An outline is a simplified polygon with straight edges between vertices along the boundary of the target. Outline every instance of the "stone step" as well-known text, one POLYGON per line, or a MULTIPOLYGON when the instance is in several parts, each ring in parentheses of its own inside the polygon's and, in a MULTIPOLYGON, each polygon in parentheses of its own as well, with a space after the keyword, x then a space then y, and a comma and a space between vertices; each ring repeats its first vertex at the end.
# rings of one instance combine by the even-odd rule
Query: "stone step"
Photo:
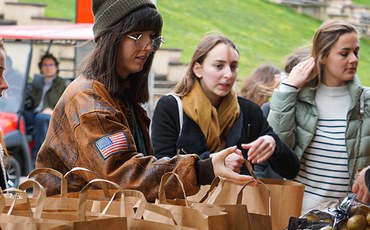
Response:
POLYGON ((154 83, 154 88, 166 88, 164 89, 172 88, 177 84, 175 83, 170 81, 164 80, 165 81, 161 80, 155 80, 154 83))
POLYGON ((17 21, 15 20, 10 20, 0 19, 0 25, 3 25, 1 26, 6 25, 17 25, 17 21))
POLYGON ((154 80, 155 79, 156 80, 163 81, 167 80, 167 76, 163 74, 155 74, 154 80))
POLYGON ((171 92, 173 88, 154 88, 153 90, 154 92, 152 93, 159 95, 164 95, 171 92))

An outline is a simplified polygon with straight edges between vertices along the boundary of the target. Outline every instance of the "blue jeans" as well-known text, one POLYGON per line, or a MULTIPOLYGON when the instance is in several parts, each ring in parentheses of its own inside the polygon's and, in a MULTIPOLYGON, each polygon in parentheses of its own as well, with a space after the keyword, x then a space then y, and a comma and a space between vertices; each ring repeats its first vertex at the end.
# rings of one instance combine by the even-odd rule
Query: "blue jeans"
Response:
POLYGON ((35 120, 34 121, 34 133, 33 131, 34 145, 32 151, 32 157, 34 161, 36 158, 36 156, 46 136, 51 116, 49 114, 41 113, 35 113, 34 116, 35 120))

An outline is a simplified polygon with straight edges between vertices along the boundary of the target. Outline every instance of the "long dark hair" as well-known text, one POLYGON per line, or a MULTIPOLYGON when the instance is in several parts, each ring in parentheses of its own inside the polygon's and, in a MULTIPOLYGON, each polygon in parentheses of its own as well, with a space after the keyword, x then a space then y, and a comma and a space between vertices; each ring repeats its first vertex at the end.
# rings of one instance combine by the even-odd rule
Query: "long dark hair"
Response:
POLYGON ((144 103, 149 100, 148 79, 149 72, 153 61, 154 53, 150 54, 143 68, 140 72, 131 74, 124 80, 119 77, 116 68, 116 61, 118 46, 122 38, 131 32, 142 31, 154 31, 156 36, 160 36, 163 23, 162 17, 157 10, 151 7, 146 7, 137 10, 128 15, 112 26, 107 28, 97 37, 95 46, 87 60, 85 68, 82 70, 82 74, 89 79, 97 80, 105 85, 112 96, 118 96, 123 94, 124 89, 130 86, 129 94, 131 94, 131 97, 139 103, 144 103))

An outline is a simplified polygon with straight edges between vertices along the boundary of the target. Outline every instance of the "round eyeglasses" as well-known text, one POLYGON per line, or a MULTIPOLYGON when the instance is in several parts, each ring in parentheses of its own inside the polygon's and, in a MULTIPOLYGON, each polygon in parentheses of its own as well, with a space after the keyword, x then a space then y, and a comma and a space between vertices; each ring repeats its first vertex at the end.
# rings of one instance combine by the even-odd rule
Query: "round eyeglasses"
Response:
MULTIPOLYGON (((133 35, 125 35, 129 38, 134 40, 138 48, 144 48, 148 46, 149 42, 149 41, 147 42, 144 38, 143 40, 144 35, 142 34, 137 34, 133 35)), ((162 36, 158 36, 158 37, 152 39, 152 38, 150 39, 152 43, 151 42, 152 46, 153 52, 156 52, 161 46, 164 42, 164 38, 162 36)))

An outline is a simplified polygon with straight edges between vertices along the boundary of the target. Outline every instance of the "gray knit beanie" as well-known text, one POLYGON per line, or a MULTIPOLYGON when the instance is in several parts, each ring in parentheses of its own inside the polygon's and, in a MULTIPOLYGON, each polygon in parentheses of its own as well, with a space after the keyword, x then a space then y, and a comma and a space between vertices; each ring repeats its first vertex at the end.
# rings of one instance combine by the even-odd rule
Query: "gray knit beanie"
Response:
POLYGON ((92 0, 92 9, 94 17, 94 24, 93 28, 94 36, 95 41, 96 39, 104 29, 113 25, 123 18, 128 15, 132 12, 140 8, 147 6, 151 7, 156 8, 154 4, 149 0, 92 0))

